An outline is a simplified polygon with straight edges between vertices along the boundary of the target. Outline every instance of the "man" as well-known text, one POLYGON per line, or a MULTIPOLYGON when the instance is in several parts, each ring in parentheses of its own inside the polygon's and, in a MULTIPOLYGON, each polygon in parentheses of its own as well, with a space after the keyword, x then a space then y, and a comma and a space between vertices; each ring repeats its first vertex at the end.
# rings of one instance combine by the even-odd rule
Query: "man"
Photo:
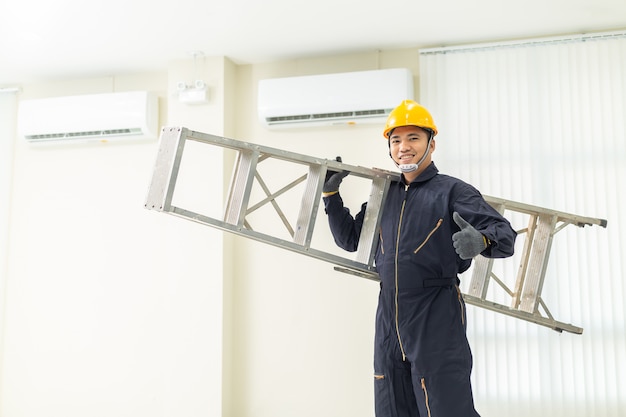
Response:
MULTIPOLYGON (((402 173, 400 181, 392 183, 384 204, 375 263, 381 282, 377 312, 374 355, 375 405, 377 417, 478 417, 474 406, 470 380, 472 357, 466 335, 465 306, 459 287, 458 275, 469 268, 472 258, 480 254, 492 258, 508 257, 513 254, 516 233, 505 219, 485 201, 479 191, 461 180, 439 173, 431 158, 436 147, 434 138, 438 132, 429 111, 412 100, 405 100, 390 113, 383 135, 388 141, 390 156, 402 173)), ((348 251, 356 251, 365 212, 365 204, 354 218, 344 206, 339 192, 339 185, 348 172, 339 172, 330 176, 324 185, 323 199, 331 230, 337 245, 348 251)))

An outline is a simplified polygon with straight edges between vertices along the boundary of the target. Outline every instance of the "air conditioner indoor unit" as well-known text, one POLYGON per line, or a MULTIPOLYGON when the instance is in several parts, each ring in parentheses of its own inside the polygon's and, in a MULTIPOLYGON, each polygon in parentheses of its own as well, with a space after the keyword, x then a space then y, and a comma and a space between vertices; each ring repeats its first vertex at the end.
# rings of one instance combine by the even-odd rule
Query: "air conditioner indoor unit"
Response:
POLYGON ((31 143, 41 143, 77 141, 142 140, 156 139, 158 135, 158 98, 155 93, 144 91, 125 92, 70 96, 25 100, 20 102, 18 113, 18 133, 31 143))
POLYGON ((413 76, 408 68, 389 69, 269 79, 261 80, 258 86, 258 113, 260 122, 267 127, 272 128, 300 127, 320 125, 338 125, 368 123, 384 123, 390 111, 406 99, 414 99, 413 76))

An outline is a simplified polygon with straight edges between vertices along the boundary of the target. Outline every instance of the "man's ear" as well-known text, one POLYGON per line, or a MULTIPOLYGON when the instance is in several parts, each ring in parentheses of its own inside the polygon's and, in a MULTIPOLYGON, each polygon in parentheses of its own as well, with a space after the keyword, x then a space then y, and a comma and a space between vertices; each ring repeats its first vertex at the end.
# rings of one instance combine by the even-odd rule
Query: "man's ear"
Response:
POLYGON ((431 153, 435 151, 436 147, 436 143, 435 139, 431 139, 430 147, 430 151, 431 153))

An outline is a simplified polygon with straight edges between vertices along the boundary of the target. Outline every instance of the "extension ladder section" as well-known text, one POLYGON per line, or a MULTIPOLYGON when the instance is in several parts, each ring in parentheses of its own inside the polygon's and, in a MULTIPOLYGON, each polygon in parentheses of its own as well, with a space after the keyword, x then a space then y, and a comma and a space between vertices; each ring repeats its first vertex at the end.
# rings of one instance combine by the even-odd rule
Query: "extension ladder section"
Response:
POLYGON ((382 206, 391 182, 398 175, 392 172, 348 165, 336 161, 317 158, 194 131, 177 127, 167 127, 162 130, 156 164, 145 204, 146 208, 168 213, 292 251, 333 263, 345 271, 376 280, 377 274, 373 265, 376 247, 379 222, 382 215, 382 206), (328 170, 349 170, 351 175, 371 181, 371 189, 364 222, 357 251, 351 257, 339 255, 312 247, 311 242, 321 198, 324 181, 328 170), (238 152, 223 217, 219 219, 172 205, 172 201, 185 145, 188 140, 230 149, 238 152), (274 159, 307 166, 309 171, 272 194, 257 168, 261 163, 274 159), (262 206, 271 205, 291 235, 291 241, 274 234, 253 230, 247 218, 262 206), (295 225, 290 224, 277 202, 277 197, 294 190, 302 182, 306 183, 295 225), (258 185, 267 197, 253 204, 250 200, 254 184, 258 185))
MULTIPOLYGON (((374 260, 378 238, 378 230, 383 213, 383 204, 391 182, 400 178, 398 173, 349 165, 337 161, 318 158, 194 131, 181 127, 164 127, 161 133, 158 155, 145 204, 146 208, 171 214, 334 264, 335 270, 378 281, 374 260), (349 171, 350 175, 370 181, 370 192, 363 226, 357 251, 349 257, 316 248, 311 245, 325 177, 328 171, 349 171), (193 141, 232 150, 238 153, 222 219, 174 206, 173 198, 186 141, 193 141), (272 159, 306 167, 306 172, 273 193, 258 170, 259 164, 272 159), (290 239, 281 238, 276 234, 254 230, 247 218, 261 207, 269 204, 289 232, 290 239), (278 197, 288 192, 295 192, 301 184, 305 184, 295 225, 292 225, 278 203, 278 197), (259 202, 251 203, 252 191, 255 185, 266 195, 259 202)), ((578 226, 593 225, 607 226, 605 220, 583 217, 487 196, 486 201, 503 214, 509 211, 522 213, 530 217, 528 228, 517 232, 525 238, 514 290, 510 290, 493 272, 493 259, 476 256, 469 289, 464 295, 467 303, 558 330, 581 334, 582 328, 556 321, 551 315, 541 297, 553 235, 570 223, 578 226), (507 305, 487 300, 488 290, 494 281, 510 295, 511 303, 507 305), (547 315, 540 314, 540 305, 547 315)))
POLYGON ((523 246, 517 275, 513 289, 509 288, 493 271, 494 260, 479 256, 475 258, 470 285, 463 297, 467 303, 477 305, 498 312, 539 324, 560 332, 565 331, 581 335, 583 328, 556 321, 541 297, 545 276, 554 235, 568 225, 574 225, 580 227, 595 225, 606 227, 607 220, 579 216, 521 203, 488 196, 484 196, 486 201, 507 218, 507 212, 521 213, 528 216, 528 226, 518 232, 518 240, 523 237, 523 246), (487 300, 487 294, 492 281, 507 293, 510 298, 509 306, 487 300))

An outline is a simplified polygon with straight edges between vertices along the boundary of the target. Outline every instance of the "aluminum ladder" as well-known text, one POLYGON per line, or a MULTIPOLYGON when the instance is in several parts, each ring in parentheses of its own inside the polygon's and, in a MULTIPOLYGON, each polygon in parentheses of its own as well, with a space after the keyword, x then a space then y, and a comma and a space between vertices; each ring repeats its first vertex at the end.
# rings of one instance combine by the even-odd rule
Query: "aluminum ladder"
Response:
MULTIPOLYGON (((159 148, 151 182, 146 197, 145 208, 167 213, 334 264, 336 270, 372 280, 378 280, 374 259, 377 247, 378 231, 384 208, 383 204, 391 182, 400 178, 398 173, 349 165, 333 160, 323 159, 195 131, 182 127, 166 127, 161 130, 159 148), (364 222, 357 250, 354 254, 347 252, 341 255, 311 245, 325 177, 328 170, 337 171, 348 170, 351 176, 362 178, 371 183, 364 222), (185 146, 187 140, 232 150, 237 154, 233 169, 233 175, 222 217, 218 218, 178 207, 172 203, 185 146), (258 170, 260 163, 273 159, 306 167, 306 173, 297 177, 276 191, 271 191, 258 170), (281 238, 277 234, 254 230, 247 218, 261 207, 269 204, 289 232, 290 239, 281 238), (286 193, 301 190, 304 185, 298 215, 293 225, 278 204, 277 198, 286 193), (265 197, 255 202, 250 201, 254 185, 262 190, 265 197)), ((497 198, 485 196, 486 201, 506 217, 506 211, 518 212, 529 216, 529 225, 517 233, 525 238, 514 289, 510 289, 493 272, 494 260, 479 256, 475 258, 469 290, 463 295, 467 303, 521 319, 557 330, 581 334, 582 328, 557 321, 552 317, 541 296, 553 235, 570 223, 577 226, 596 225, 606 227, 606 220, 578 216, 497 198), (488 290, 494 281, 512 297, 509 305, 487 300, 488 290)))

